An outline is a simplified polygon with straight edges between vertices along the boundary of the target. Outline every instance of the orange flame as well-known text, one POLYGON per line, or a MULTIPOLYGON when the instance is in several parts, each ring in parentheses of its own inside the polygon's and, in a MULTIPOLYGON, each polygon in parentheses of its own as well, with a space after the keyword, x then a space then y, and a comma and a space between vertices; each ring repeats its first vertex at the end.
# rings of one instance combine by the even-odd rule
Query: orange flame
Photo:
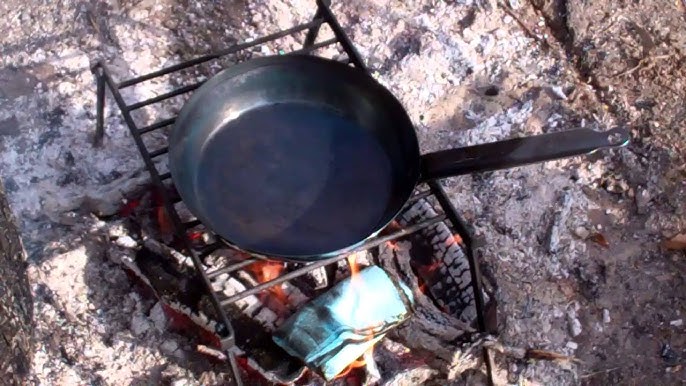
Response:
MULTIPOLYGON (((278 277, 285 267, 283 263, 271 261, 259 261, 248 266, 247 270, 251 272, 259 283, 265 283, 278 277)), ((285 304, 287 304, 287 296, 280 284, 271 287, 268 291, 270 292, 285 304)))
POLYGON ((398 247, 396 243, 392 241, 388 241, 387 243, 387 247, 392 250, 395 251, 397 251, 399 247, 398 247))
POLYGON ((454 234, 446 240, 446 246, 449 246, 453 244, 463 245, 463 241, 461 236, 458 234, 454 234))
POLYGON ((357 253, 352 253, 346 257, 351 273, 351 276, 354 277, 359 273, 359 266, 357 263, 357 253))
MULTIPOLYGON (((351 363, 333 379, 338 379, 343 378, 349 374, 353 369, 361 367, 366 366, 366 362, 365 358, 368 354, 371 359, 373 352, 374 346, 371 346, 365 353, 356 360, 351 363)), ((371 340, 373 336, 369 335, 366 340, 371 340)))
POLYGON ((346 367, 342 372, 337 375, 334 379, 338 379, 346 377, 353 369, 364 366, 366 365, 366 361, 365 361, 363 356, 362 356, 356 360, 346 367))
MULTIPOLYGON (((356 360, 351 363, 334 378, 338 379, 346 377, 353 369, 365 366, 366 364, 365 355, 373 353, 374 346, 373 345, 368 348, 365 354, 361 356, 356 360)), ((357 261, 358 256, 366 252, 357 252, 351 254, 346 257, 351 273, 351 278, 354 289, 355 284, 354 284, 359 277, 360 267, 357 261)), ((373 339, 375 334, 369 333, 364 337, 365 341, 369 341, 373 339)))
POLYGON ((424 266, 420 268, 423 272, 424 273, 430 274, 432 273, 443 264, 441 260, 435 260, 435 261, 430 264, 431 265, 424 266))

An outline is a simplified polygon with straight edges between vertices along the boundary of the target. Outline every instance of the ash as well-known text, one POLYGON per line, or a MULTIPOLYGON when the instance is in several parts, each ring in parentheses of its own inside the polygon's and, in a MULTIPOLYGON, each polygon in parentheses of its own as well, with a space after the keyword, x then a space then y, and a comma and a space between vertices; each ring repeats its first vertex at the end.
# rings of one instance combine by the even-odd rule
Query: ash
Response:
MULTIPOLYGON (((547 384, 573 384, 588 379, 613 384, 640 375, 646 384, 665 383, 663 378, 680 376, 661 356, 659 346, 667 341, 677 357, 686 348, 682 325, 667 323, 683 313, 684 294, 673 290, 683 284, 683 255, 661 252, 656 242, 684 230, 683 171, 683 138, 666 129, 683 121, 683 109, 671 100, 659 105, 661 82, 647 83, 635 79, 661 79, 677 93, 684 89, 669 80, 678 72, 658 72, 659 63, 679 63, 684 59, 658 27, 643 27, 646 14, 667 21, 669 9, 641 10, 653 6, 641 0, 620 8, 621 17, 634 20, 629 36, 655 34, 651 42, 642 41, 649 53, 630 77, 612 75, 632 52, 610 37, 626 34, 621 19, 596 17, 602 5, 579 7, 573 0, 562 15, 549 1, 354 1, 335 3, 334 11, 374 74, 400 98, 415 123, 423 152, 525 135, 583 127, 605 129, 614 124, 631 124, 639 141, 632 148, 515 169, 445 180, 450 197, 475 229, 486 276, 494 279, 502 341, 512 345, 547 349, 578 356, 584 364, 564 367, 550 362, 526 363, 498 358, 496 374, 500 382, 526 380, 547 384), (587 40, 577 42, 563 32, 573 31, 587 40), (601 236, 609 242, 608 248, 596 242, 601 236)), ((122 272, 106 255, 105 218, 116 213, 127 193, 149 182, 134 143, 110 98, 106 112, 106 136, 101 148, 92 148, 96 86, 89 66, 101 58, 113 69, 115 79, 125 79, 310 19, 315 2, 274 0, 207 2, 179 0, 146 1, 5 0, 0 4, 0 59, 0 170, 29 254, 38 343, 33 365, 32 382, 44 384, 208 384, 221 382, 210 368, 194 364, 190 342, 167 331, 154 305, 137 295, 122 272)), ((144 83, 125 91, 126 100, 141 100, 171 90, 177 84, 204 76, 201 70, 144 83)), ((179 103, 141 111, 136 118, 149 122, 171 115, 179 103)), ((266 55, 296 46, 295 39, 286 39, 279 45, 257 49, 252 55, 266 55)), ((162 133, 148 137, 150 149, 165 142, 162 133)), ((686 36, 680 23, 671 36, 686 36)))

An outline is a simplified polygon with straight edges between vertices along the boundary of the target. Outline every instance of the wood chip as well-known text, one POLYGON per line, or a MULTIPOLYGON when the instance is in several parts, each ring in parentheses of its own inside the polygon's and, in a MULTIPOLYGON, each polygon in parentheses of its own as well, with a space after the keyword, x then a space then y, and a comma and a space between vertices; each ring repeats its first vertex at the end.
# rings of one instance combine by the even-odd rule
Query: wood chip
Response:
POLYGON ((590 240, 603 247, 608 248, 609 248, 610 244, 609 242, 603 234, 599 233, 595 233, 589 237, 590 240))

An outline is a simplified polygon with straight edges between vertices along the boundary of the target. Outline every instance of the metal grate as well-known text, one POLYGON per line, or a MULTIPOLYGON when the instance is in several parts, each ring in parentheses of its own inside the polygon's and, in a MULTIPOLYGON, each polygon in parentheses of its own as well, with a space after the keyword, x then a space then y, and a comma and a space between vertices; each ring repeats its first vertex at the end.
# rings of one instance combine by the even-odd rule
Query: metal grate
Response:
POLYGON ((174 228, 175 235, 182 243, 183 250, 188 253, 199 276, 205 285, 220 320, 216 332, 221 338, 222 350, 226 351, 236 385, 242 385, 236 361, 230 349, 235 343, 234 333, 225 307, 239 300, 327 265, 336 263, 350 253, 376 247, 386 242, 398 239, 443 221, 449 222, 464 242, 469 263, 479 330, 485 331, 484 304, 479 266, 474 256, 469 230, 437 181, 430 181, 425 189, 418 189, 409 201, 408 205, 431 196, 439 203, 442 213, 388 234, 368 239, 354 250, 313 263, 301 264, 297 268, 274 279, 251 288, 227 298, 213 291, 211 281, 222 274, 238 271, 264 258, 258 256, 208 272, 202 260, 217 249, 229 247, 223 242, 216 242, 198 249, 194 249, 187 233, 202 225, 198 220, 183 222, 175 206, 181 199, 168 193, 173 185, 169 172, 160 173, 153 160, 168 152, 168 146, 152 150, 148 149, 143 139, 144 135, 166 128, 174 124, 176 117, 167 118, 139 128, 131 113, 135 110, 154 105, 178 96, 188 94, 200 87, 204 81, 184 86, 151 98, 129 104, 124 101, 121 90, 135 85, 184 70, 210 61, 228 56, 297 33, 307 31, 302 48, 287 53, 309 54, 318 49, 339 43, 348 58, 343 61, 364 71, 368 71, 359 54, 333 14, 326 0, 316 0, 317 8, 312 21, 244 43, 238 44, 215 53, 202 56, 140 76, 118 82, 114 79, 106 64, 100 61, 95 64, 92 69, 97 81, 97 109, 95 143, 101 145, 104 132, 104 112, 106 88, 110 91, 132 135, 153 182, 162 194, 163 203, 174 228), (325 25, 332 29, 334 38, 315 43, 320 30, 325 25))

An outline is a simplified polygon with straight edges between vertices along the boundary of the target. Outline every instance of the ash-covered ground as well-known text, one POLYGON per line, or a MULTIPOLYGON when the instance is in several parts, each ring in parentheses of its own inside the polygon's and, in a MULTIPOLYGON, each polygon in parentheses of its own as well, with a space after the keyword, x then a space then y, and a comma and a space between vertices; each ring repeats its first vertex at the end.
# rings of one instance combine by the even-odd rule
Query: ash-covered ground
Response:
MULTIPOLYGON (((684 51, 686 10, 682 1, 661 3, 649 1, 513 0, 399 1, 359 0, 335 3, 333 9, 375 76, 400 98, 415 123, 423 152, 533 134, 585 127, 605 130, 617 124, 630 127, 634 138, 629 148, 554 162, 445 180, 450 197, 476 231, 485 275, 497 284, 498 326, 505 344, 547 349, 577 356, 582 362, 568 366, 547 362, 522 363, 498 356, 498 382, 542 384, 676 384, 686 379, 682 364, 686 358, 684 273, 686 268, 683 252, 662 250, 660 242, 686 230, 684 215, 684 117, 684 51)), ((109 262, 101 244, 106 225, 96 217, 115 213, 123 195, 148 181, 136 148, 111 98, 108 102, 104 146, 92 148, 95 111, 95 82, 89 67, 99 58, 112 67, 115 78, 125 79, 311 19, 315 1, 259 0, 255 1, 117 0, 87 2, 72 0, 5 0, 0 8, 0 171, 28 251, 35 304, 37 346, 31 382, 46 384, 205 384, 217 382, 211 368, 192 361, 190 342, 166 331, 153 304, 137 296, 117 266, 109 262)), ((140 100, 168 91, 200 74, 186 73, 133 87, 123 95, 130 100, 140 100)), ((136 118, 148 122, 167 117, 176 106, 141 111, 136 118)), ((163 132, 148 139, 151 149, 165 142, 163 132)), ((271 54, 281 47, 266 47, 253 54, 271 54)), ((292 48, 298 41, 286 40, 281 48, 292 48)))

